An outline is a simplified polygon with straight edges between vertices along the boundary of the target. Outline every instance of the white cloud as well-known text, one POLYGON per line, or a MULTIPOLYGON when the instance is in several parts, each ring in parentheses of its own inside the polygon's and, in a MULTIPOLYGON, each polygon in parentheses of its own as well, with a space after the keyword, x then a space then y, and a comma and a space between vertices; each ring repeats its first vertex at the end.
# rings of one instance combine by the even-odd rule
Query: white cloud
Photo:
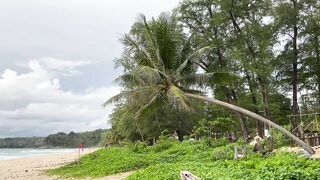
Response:
POLYGON ((52 76, 49 72, 53 69, 61 71, 76 70, 76 67, 87 64, 83 62, 75 62, 59 60, 53 60, 49 63, 43 64, 38 61, 29 61, 29 72, 20 74, 12 70, 8 69, 0 74, 0 136, 27 135, 44 135, 59 131, 81 131, 107 127, 108 114, 113 110, 111 106, 104 110, 101 105, 105 100, 119 92, 119 88, 115 87, 104 87, 87 90, 80 94, 69 91, 61 90, 60 81, 57 77, 52 76), (52 62, 58 62, 56 65, 52 62))
POLYGON ((69 60, 52 57, 42 57, 44 58, 33 59, 26 63, 17 63, 17 65, 24 67, 30 68, 34 71, 41 71, 45 70, 51 74, 53 75, 66 76, 71 76, 76 75, 82 73, 76 69, 83 66, 91 65, 89 64, 95 64, 95 62, 86 60, 69 60))

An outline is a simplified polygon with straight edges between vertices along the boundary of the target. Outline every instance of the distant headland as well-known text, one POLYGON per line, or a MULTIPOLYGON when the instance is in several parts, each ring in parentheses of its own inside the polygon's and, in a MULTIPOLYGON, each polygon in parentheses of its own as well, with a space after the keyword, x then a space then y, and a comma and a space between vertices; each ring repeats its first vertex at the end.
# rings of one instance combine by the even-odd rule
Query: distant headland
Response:
POLYGON ((0 148, 77 148, 80 143, 87 147, 95 147, 100 145, 104 145, 106 132, 109 130, 105 129, 96 129, 98 130, 77 133, 72 131, 69 133, 59 132, 55 134, 51 134, 45 137, 23 137, 1 138, 0 140, 0 148))

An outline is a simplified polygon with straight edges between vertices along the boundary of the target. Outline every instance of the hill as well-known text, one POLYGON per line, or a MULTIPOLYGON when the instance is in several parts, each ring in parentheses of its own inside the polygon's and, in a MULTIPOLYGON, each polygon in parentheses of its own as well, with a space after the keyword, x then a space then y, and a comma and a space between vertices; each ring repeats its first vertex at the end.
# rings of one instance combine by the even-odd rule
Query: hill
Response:
POLYGON ((96 129, 98 130, 84 132, 76 133, 72 131, 69 133, 59 132, 55 134, 51 134, 46 137, 20 137, 6 138, 0 139, 0 148, 53 148, 57 147, 62 148, 73 148, 78 147, 79 142, 80 143, 84 144, 85 147, 92 147, 97 146, 104 143, 105 135, 105 133, 109 130, 101 129, 96 129))

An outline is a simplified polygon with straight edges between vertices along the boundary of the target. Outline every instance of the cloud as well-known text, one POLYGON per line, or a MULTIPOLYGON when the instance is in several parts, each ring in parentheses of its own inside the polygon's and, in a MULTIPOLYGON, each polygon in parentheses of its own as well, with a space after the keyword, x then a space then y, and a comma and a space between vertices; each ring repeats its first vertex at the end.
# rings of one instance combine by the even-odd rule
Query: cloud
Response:
POLYGON ((108 113, 110 113, 113 107, 109 106, 107 109, 103 109, 101 105, 105 100, 119 92, 119 87, 104 87, 87 89, 81 93, 76 93, 72 91, 66 91, 61 88, 60 79, 50 73, 53 69, 62 72, 69 72, 76 71, 76 68, 90 63, 85 62, 67 61, 63 62, 63 60, 52 59, 49 61, 30 61, 28 67, 29 71, 25 73, 18 73, 14 70, 6 69, 2 74, 0 71, 0 137, 22 135, 26 136, 37 135, 45 135, 59 131, 81 131, 107 127, 108 113))
POLYGON ((80 67, 89 65, 97 63, 96 62, 85 60, 87 61, 81 60, 69 60, 52 57, 42 57, 44 58, 33 59, 26 63, 18 63, 17 65, 24 67, 30 68, 35 71, 43 70, 43 69, 47 71, 51 74, 53 75, 66 76, 71 76, 76 75, 82 73, 77 69, 80 67))

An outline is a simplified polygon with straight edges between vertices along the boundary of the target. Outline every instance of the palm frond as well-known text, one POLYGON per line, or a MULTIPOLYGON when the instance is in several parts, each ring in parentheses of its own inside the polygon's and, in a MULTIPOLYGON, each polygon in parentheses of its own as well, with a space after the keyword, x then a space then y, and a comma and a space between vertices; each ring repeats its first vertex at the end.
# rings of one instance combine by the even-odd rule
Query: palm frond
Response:
POLYGON ((181 77, 174 82, 180 82, 180 83, 184 82, 190 84, 202 86, 206 84, 211 80, 215 80, 223 78, 239 77, 238 76, 230 72, 214 72, 212 73, 208 73, 192 74, 181 77))
POLYGON ((133 75, 134 75, 141 78, 142 79, 144 79, 150 82, 157 82, 161 80, 161 75, 165 75, 166 74, 157 69, 147 66, 139 66, 134 70, 133 75))
POLYGON ((180 87, 180 89, 182 89, 185 93, 189 93, 193 94, 202 95, 202 96, 206 95, 206 92, 205 92, 198 90, 186 88, 180 87))
POLYGON ((179 53, 177 54, 181 57, 178 58, 180 62, 179 62, 181 65, 182 61, 186 60, 188 56, 191 49, 191 41, 193 37, 193 34, 191 34, 187 39, 183 45, 179 53))
POLYGON ((143 85, 155 84, 161 81, 162 77, 166 76, 166 74, 165 73, 160 71, 157 69, 147 66, 138 66, 135 68, 130 72, 124 74, 114 80, 115 83, 122 85, 135 85, 139 84, 140 86, 143 85))
POLYGON ((176 69, 178 65, 179 66, 181 62, 177 62, 177 58, 180 47, 182 43, 181 40, 181 36, 182 36, 179 32, 175 18, 170 15, 167 13, 162 13, 155 24, 154 25, 154 31, 155 37, 157 41, 159 51, 161 58, 166 70, 171 70, 176 69))
POLYGON ((138 88, 127 90, 123 90, 118 94, 110 98, 105 102, 101 105, 104 107, 105 107, 110 104, 115 103, 122 102, 120 101, 134 98, 135 95, 143 95, 154 92, 158 91, 163 88, 160 86, 143 86, 138 88))
POLYGON ((164 67, 163 61, 162 61, 159 50, 159 46, 154 34, 147 21, 145 16, 144 15, 140 15, 146 31, 146 39, 149 40, 148 43, 149 41, 148 45, 149 45, 147 49, 152 52, 150 53, 155 55, 152 56, 154 57, 149 60, 152 60, 154 64, 155 64, 159 65, 155 67, 157 67, 163 71, 165 70, 164 67), (157 62, 154 62, 154 58, 155 60, 157 62))
POLYGON ((133 40, 129 35, 125 34, 122 39, 123 44, 130 50, 134 50, 135 51, 134 54, 136 57, 135 59, 139 62, 136 62, 139 64, 144 61, 145 61, 149 64, 154 68, 158 67, 157 66, 154 62, 152 57, 145 49, 145 48, 140 47, 138 43, 133 40), (142 55, 138 57, 137 57, 138 55, 142 55))
POLYGON ((181 77, 181 73, 183 70, 187 65, 193 58, 199 59, 203 54, 205 51, 211 48, 211 46, 207 46, 202 48, 201 48, 192 53, 191 55, 187 57, 185 61, 177 68, 176 75, 179 77, 181 77))
POLYGON ((144 112, 146 110, 155 103, 155 102, 159 96, 159 95, 157 92, 156 95, 155 95, 151 98, 149 102, 148 102, 137 111, 136 110, 135 117, 133 118, 138 119, 138 117, 142 115, 144 112))
POLYGON ((114 78, 113 83, 120 85, 122 85, 133 82, 132 75, 129 73, 123 73, 125 74, 121 75, 115 79, 114 78))
POLYGON ((110 104, 119 102, 127 97, 129 93, 127 92, 120 92, 119 94, 115 95, 107 100, 107 101, 102 104, 103 107, 105 107, 110 104))

